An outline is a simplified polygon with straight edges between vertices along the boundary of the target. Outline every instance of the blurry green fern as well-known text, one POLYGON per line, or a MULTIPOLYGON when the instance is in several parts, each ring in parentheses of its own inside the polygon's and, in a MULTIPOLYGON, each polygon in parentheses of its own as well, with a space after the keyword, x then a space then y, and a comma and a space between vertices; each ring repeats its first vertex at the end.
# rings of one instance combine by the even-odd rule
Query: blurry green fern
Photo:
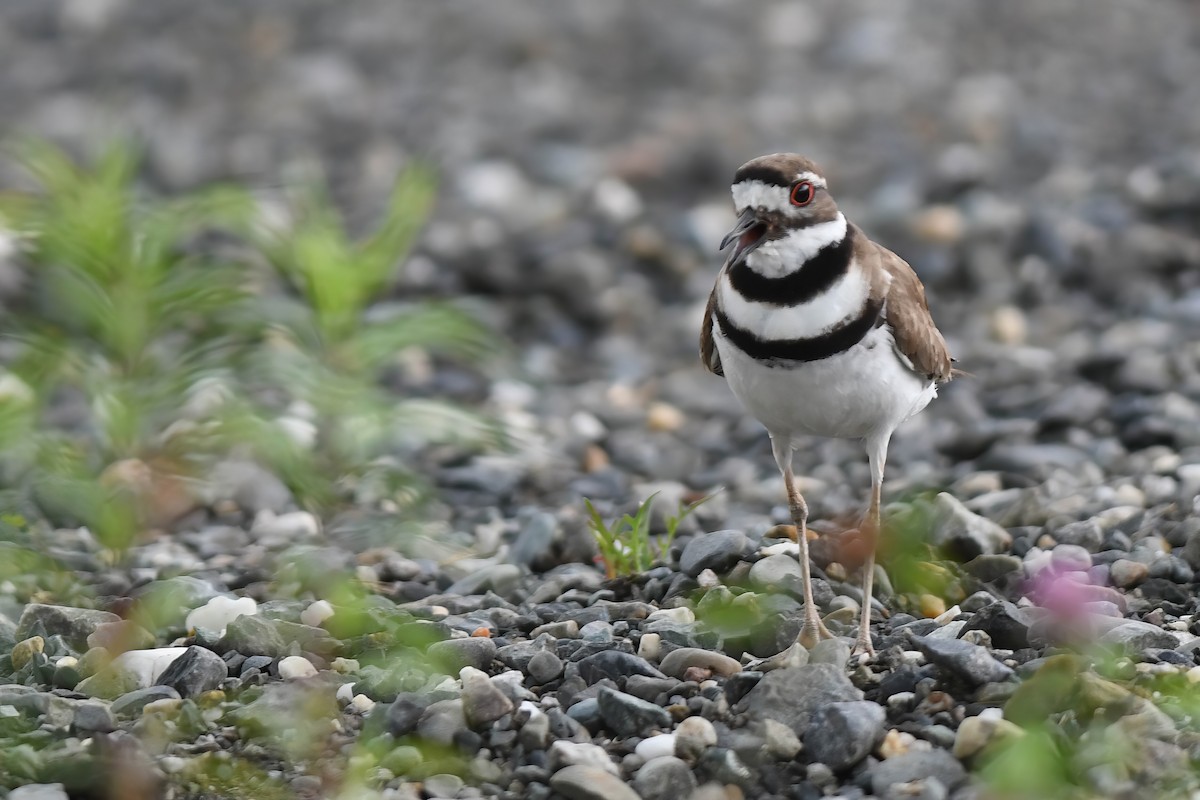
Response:
POLYGON ((418 397, 397 397, 380 383, 386 372, 414 352, 479 365, 497 353, 494 334, 466 311, 451 304, 426 300, 397 304, 382 303, 398 281, 403 262, 434 204, 437 180, 428 168, 414 165, 400 175, 387 208, 376 228, 359 240, 351 237, 323 187, 311 183, 292 197, 289 223, 259 221, 250 231, 252 241, 292 292, 264 300, 258 308, 267 324, 261 348, 251 354, 246 380, 263 390, 283 394, 315 411, 320 450, 328 461, 324 474, 355 475, 368 466, 377 471, 387 464, 410 485, 417 478, 398 461, 378 457, 409 452, 429 443, 454 443, 471 447, 495 445, 502 439, 498 428, 483 416, 445 401, 418 397))

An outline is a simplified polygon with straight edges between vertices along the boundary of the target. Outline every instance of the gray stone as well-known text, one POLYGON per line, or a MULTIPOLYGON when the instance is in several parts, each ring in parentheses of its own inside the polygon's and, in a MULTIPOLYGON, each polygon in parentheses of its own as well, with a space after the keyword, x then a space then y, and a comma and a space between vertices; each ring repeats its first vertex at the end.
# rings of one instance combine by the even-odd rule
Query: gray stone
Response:
POLYGON ((455 735, 461 731, 469 730, 463 708, 463 701, 459 699, 450 699, 436 702, 429 706, 420 717, 416 732, 423 738, 431 742, 447 746, 452 745, 455 735))
POLYGON ((774 719, 788 726, 802 738, 815 711, 831 703, 863 700, 862 692, 851 683, 841 668, 830 664, 808 664, 803 666, 780 669, 769 672, 746 695, 738 704, 737 709, 755 718, 774 719))
POLYGON ((724 654, 697 648, 684 647, 673 650, 662 659, 659 665, 660 670, 667 675, 682 680, 687 669, 691 667, 698 667, 710 670, 717 676, 727 677, 742 670, 740 662, 724 654))
POLYGON ((525 520, 517 537, 509 551, 509 558, 512 563, 519 565, 530 566, 548 555, 558 534, 558 522, 554 515, 546 512, 534 512, 525 520))
POLYGON ((1034 621, 1034 612, 1021 608, 1007 601, 997 601, 976 612, 963 628, 963 633, 972 630, 980 630, 987 633, 995 647, 1012 650, 1016 650, 1030 647, 1029 630, 1034 621))
POLYGON ((1103 645, 1115 645, 1133 651, 1142 651, 1149 648, 1173 649, 1179 646, 1179 640, 1170 633, 1150 623, 1134 620, 1130 620, 1114 627, 1103 634, 1098 641, 1103 645))
POLYGON ((288 654, 288 646, 273 621, 259 615, 243 615, 230 622, 226 628, 226 632, 221 641, 221 646, 226 650, 233 650, 246 656, 260 655, 278 658, 288 654))
POLYGON ((120 622, 120 617, 109 612, 91 609, 35 603, 26 604, 18 623, 14 637, 19 641, 35 636, 46 638, 56 635, 62 636, 72 648, 82 652, 88 649, 87 639, 100 624, 120 622))
POLYGON ((482 593, 489 589, 502 597, 506 596, 519 585, 522 571, 518 565, 502 563, 489 565, 473 572, 457 581, 445 590, 446 594, 467 596, 482 593))
POLYGON ((156 683, 174 688, 185 698, 195 697, 216 688, 229 676, 226 662, 210 650, 192 645, 183 655, 174 660, 158 678, 156 683))
POLYGON ((640 768, 634 778, 634 787, 643 800, 677 800, 688 797, 696 787, 696 781, 688 764, 676 757, 668 756, 652 759, 640 768))
POLYGON ((424 788, 429 797, 440 798, 455 798, 464 786, 464 780, 459 776, 447 773, 441 773, 430 776, 424 780, 424 788))
POLYGON ((53 783, 51 784, 29 784, 13 789, 8 795, 9 800, 70 800, 63 783, 53 783))
POLYGON ((640 675, 657 678, 667 678, 664 674, 644 659, 635 655, 616 650, 606 650, 581 659, 578 663, 579 674, 590 685, 607 678, 617 682, 631 675, 640 675))
POLYGON ((1006 551, 1012 544, 1011 535, 1000 525, 967 509, 958 499, 943 491, 935 497, 935 520, 931 533, 931 540, 935 545, 952 547, 967 559, 984 554, 996 554, 1006 551))
POLYGON ((545 684, 558 678, 563 674, 563 663, 556 655, 547 651, 542 651, 535 654, 529 661, 526 671, 536 684, 545 684))
POLYGON ((140 715, 145 705, 162 699, 180 699, 181 695, 178 691, 171 687, 159 685, 135 690, 122 695, 113 702, 110 707, 111 712, 118 716, 135 716, 140 715))
POLYGON ((821 663, 842 667, 848 662, 851 655, 851 647, 840 638, 820 640, 809 652, 808 663, 814 664, 821 663))
POLYGON ((607 772, 613 775, 618 775, 620 771, 603 748, 589 742, 574 742, 560 739, 552 744, 548 751, 549 762, 551 769, 559 769, 571 766, 587 766, 607 772))
POLYGON ((401 692, 388 708, 385 717, 388 731, 395 737, 400 737, 408 734, 415 730, 422 715, 430 703, 421 695, 415 693, 401 692))
POLYGON ((777 554, 766 557, 755 563, 751 567, 749 575, 751 582, 760 587, 766 589, 777 588, 783 585, 789 577, 802 580, 802 572, 797 558, 789 555, 777 554))
POLYGON ((670 715, 661 707, 628 694, 606 687, 602 687, 597 697, 600 714, 606 726, 612 731, 621 735, 642 735, 654 728, 669 730, 672 723, 670 715))
POLYGON ((884 733, 885 711, 880 705, 866 700, 832 703, 814 711, 804 738, 804 745, 815 760, 826 764, 836 771, 843 771, 855 765, 869 754, 881 739, 884 733))
POLYGON ((498 719, 514 710, 514 704, 500 689, 495 686, 485 673, 472 667, 464 667, 460 673, 463 689, 462 696, 463 712, 469 725, 473 728, 479 728, 498 719))
POLYGON ((696 577, 706 568, 719 573, 732 567, 738 562, 749 545, 745 534, 738 530, 723 530, 694 536, 687 542, 680 557, 680 570, 691 577, 696 577))
POLYGON ((874 767, 871 772, 871 785, 875 794, 889 797, 889 789, 896 784, 904 784, 923 779, 934 778, 950 791, 956 788, 966 779, 966 772, 961 763, 945 750, 935 749, 927 751, 914 750, 883 761, 874 767))
POLYGON ((1102 547, 1104 540, 1104 533, 1098 521, 1093 519, 1067 523, 1053 532, 1053 538, 1061 544, 1078 546, 1089 552, 1096 552, 1102 547))
POLYGON ((977 556, 964 565, 965 570, 980 581, 990 583, 998 581, 1011 574, 1021 572, 1024 564, 1020 558, 1007 554, 990 555, 986 554, 977 556))
POLYGON ((437 642, 429 646, 427 654, 435 665, 451 674, 458 674, 461 669, 468 666, 485 672, 497 654, 495 642, 487 637, 468 637, 437 642))
POLYGON ((911 636, 912 644, 924 654, 929 661, 949 671, 970 684, 978 686, 986 683, 1006 681, 1014 675, 1012 669, 993 658, 986 648, 964 641, 911 636))
POLYGON ((83 732, 109 733, 116 729, 116 722, 108 704, 97 702, 82 702, 75 707, 73 723, 76 731, 83 732))
POLYGON ((586 765, 575 765, 562 768, 551 777, 550 784, 551 788, 570 800, 641 800, 638 794, 618 777, 600 768, 586 765))

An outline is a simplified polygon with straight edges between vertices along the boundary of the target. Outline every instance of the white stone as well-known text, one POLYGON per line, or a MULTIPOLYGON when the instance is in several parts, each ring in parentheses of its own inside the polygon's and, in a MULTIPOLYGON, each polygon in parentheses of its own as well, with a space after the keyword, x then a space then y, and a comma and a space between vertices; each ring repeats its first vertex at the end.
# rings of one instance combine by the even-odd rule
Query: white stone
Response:
POLYGON ((269 510, 263 510, 257 514, 251 528, 251 534, 260 538, 287 540, 315 537, 320 531, 320 524, 314 515, 305 511, 296 511, 277 514, 269 510))
POLYGON ((188 647, 166 647, 144 650, 134 650, 123 653, 112 661, 112 670, 123 672, 135 677, 139 688, 155 685, 160 675, 177 659, 187 651, 188 647))
POLYGON ((366 714, 372 710, 377 703, 369 697, 361 693, 354 696, 351 704, 359 713, 366 714))
POLYGON ((317 600, 304 609, 300 616, 301 622, 308 626, 318 627, 326 620, 334 615, 334 610, 331 604, 325 600, 317 600))
POLYGON ((552 764, 562 766, 583 765, 597 767, 619 777, 620 772, 617 766, 602 747, 589 743, 578 743, 561 739, 554 742, 549 749, 549 756, 552 764))
POLYGON ((276 425, 280 428, 289 439, 304 450, 310 450, 315 446, 318 435, 318 428, 312 421, 292 416, 281 416, 275 420, 276 425))
POLYGON ((282 659, 278 665, 279 676, 285 680, 291 680, 311 677, 317 675, 317 670, 313 664, 305 658, 301 656, 289 656, 282 659))
POLYGON ((675 755, 675 735, 669 733, 650 737, 641 741, 635 748, 635 753, 645 761, 649 761, 656 758, 675 755))
POLYGON ((353 688, 355 683, 343 683, 337 690, 335 694, 336 699, 343 703, 350 703, 353 699, 354 695, 353 688))
POLYGON ((253 598, 245 597, 235 599, 225 596, 218 596, 211 599, 204 605, 189 613, 185 623, 188 630, 199 628, 214 632, 223 637, 229 623, 240 616, 257 614, 257 603, 253 598))
POLYGON ((644 633, 639 641, 638 656, 652 662, 657 662, 661 653, 661 635, 654 633, 644 633))
POLYGON ((662 619, 665 619, 675 623, 688 624, 695 622, 695 614, 691 609, 685 606, 680 606, 673 608, 659 609, 649 614, 646 619, 646 622, 662 619))

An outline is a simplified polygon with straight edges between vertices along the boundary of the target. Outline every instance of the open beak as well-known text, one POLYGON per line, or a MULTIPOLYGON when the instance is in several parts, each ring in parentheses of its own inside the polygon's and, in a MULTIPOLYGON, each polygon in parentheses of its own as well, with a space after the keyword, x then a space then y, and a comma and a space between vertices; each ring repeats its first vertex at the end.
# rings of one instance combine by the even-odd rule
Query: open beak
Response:
POLYGON ((767 229, 766 224, 759 219, 753 209, 748 208, 742 213, 734 227, 723 239, 720 246, 720 250, 724 250, 732 244, 733 248, 728 255, 727 265, 732 267, 742 262, 764 239, 767 229))

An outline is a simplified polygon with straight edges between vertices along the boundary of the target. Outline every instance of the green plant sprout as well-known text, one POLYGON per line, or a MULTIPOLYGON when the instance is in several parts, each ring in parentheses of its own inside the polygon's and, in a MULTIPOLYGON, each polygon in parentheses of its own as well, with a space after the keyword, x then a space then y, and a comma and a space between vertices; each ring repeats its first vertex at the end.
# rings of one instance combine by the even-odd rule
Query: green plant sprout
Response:
POLYGON ((611 580, 621 576, 628 576, 648 570, 656 560, 663 558, 670 549, 680 524, 699 507, 716 495, 715 492, 689 504, 680 504, 677 513, 665 520, 665 535, 658 542, 651 537, 650 514, 657 491, 644 500, 633 515, 626 514, 611 524, 607 524, 589 499, 583 499, 589 514, 588 523, 605 569, 606 578, 611 580))

